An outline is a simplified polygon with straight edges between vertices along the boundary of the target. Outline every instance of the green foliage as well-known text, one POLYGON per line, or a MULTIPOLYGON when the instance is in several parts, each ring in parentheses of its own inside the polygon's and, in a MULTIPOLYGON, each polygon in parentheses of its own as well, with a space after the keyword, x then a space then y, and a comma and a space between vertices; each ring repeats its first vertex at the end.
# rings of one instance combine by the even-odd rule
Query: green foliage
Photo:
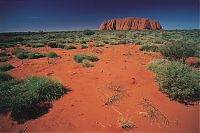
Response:
POLYGON ((0 52, 0 57, 8 56, 7 55, 7 53, 5 52, 0 52))
POLYGON ((83 67, 93 67, 94 66, 91 61, 90 61, 86 59, 84 59, 81 64, 82 64, 83 67))
POLYGON ((158 83, 160 87, 160 90, 166 93, 172 98, 183 102, 198 101, 200 98, 199 99, 200 92, 200 88, 199 79, 200 75, 199 71, 198 71, 191 67, 185 64, 183 64, 179 62, 163 60, 153 60, 149 65, 149 69, 153 71, 156 75, 155 78, 158 83))
POLYGON ((46 46, 45 45, 44 43, 35 42, 31 42, 29 43, 25 46, 29 46, 33 48, 42 47, 46 46))
POLYGON ((77 53, 79 54, 75 54, 73 57, 73 58, 76 62, 81 63, 84 59, 88 60, 92 62, 98 61, 99 60, 97 56, 93 55, 86 54, 82 53, 77 53))
POLYGON ((29 50, 19 49, 21 48, 17 48, 15 49, 14 49, 12 53, 19 59, 27 59, 25 58, 31 59, 35 59, 43 57, 45 57, 45 54, 38 52, 29 50))
POLYGON ((140 47, 140 51, 150 51, 155 52, 159 51, 159 47, 155 45, 143 45, 140 47))
POLYGON ((4 62, 8 61, 8 57, 0 57, 0 62, 4 62))
POLYGON ((51 58, 55 58, 59 56, 54 52, 48 52, 47 55, 47 57, 51 58))
POLYGON ((41 115, 48 112, 48 110, 50 106, 45 106, 46 104, 44 103, 51 103, 52 100, 60 98, 64 93, 66 93, 67 89, 60 83, 59 82, 49 78, 36 76, 32 76, 20 81, 15 80, 11 80, 7 82, 4 82, 0 84, 0 113, 5 113, 9 111, 11 111, 11 115, 12 119, 17 121, 19 122, 23 122, 30 119, 34 119, 41 115))
POLYGON ((89 47, 88 46, 84 44, 81 44, 81 49, 85 49, 89 47))
POLYGON ((3 64, 1 65, 0 66, 0 71, 8 71, 14 68, 15 67, 10 64, 3 64))
POLYGON ((77 49, 76 46, 71 45, 67 45, 63 48, 68 50, 73 49, 77 49))
POLYGON ((13 79, 13 77, 8 74, 1 72, 0 73, 0 82, 8 81, 13 79))
POLYGON ((90 30, 84 30, 83 33, 85 35, 94 35, 96 33, 94 31, 90 30))
POLYGON ((105 44, 104 43, 100 41, 96 41, 93 45, 95 47, 104 47, 105 44))
POLYGON ((47 45, 52 48, 64 48, 66 46, 61 42, 48 42, 47 45))
POLYGON ((195 55, 199 49, 199 46, 196 44, 188 42, 179 41, 172 44, 173 43, 164 45, 161 46, 159 52, 160 50, 161 55, 171 60, 182 60, 184 63, 185 61, 188 57, 191 57, 195 55))

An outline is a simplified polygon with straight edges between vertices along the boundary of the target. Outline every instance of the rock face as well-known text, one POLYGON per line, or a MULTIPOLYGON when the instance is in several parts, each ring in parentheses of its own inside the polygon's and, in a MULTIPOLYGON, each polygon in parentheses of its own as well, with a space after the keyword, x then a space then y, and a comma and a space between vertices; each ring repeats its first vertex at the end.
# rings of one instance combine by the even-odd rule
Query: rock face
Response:
POLYGON ((99 30, 148 30, 146 29, 151 30, 158 30, 162 29, 162 27, 158 21, 152 19, 144 18, 138 18, 131 17, 127 18, 121 18, 113 19, 106 21, 102 23, 101 24, 99 28, 99 30))

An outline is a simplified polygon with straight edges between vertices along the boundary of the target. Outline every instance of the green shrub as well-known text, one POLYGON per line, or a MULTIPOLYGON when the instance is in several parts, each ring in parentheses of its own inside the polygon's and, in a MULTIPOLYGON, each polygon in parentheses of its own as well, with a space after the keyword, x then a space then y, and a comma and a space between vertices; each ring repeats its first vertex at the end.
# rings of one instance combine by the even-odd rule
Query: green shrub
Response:
POLYGON ((185 62, 185 60, 189 57, 191 57, 195 55, 199 49, 199 46, 197 44, 191 43, 187 43, 182 41, 178 41, 173 44, 166 44, 161 46, 159 52, 160 50, 161 55, 166 58, 172 60, 182 60, 180 61, 185 62))
POLYGON ((159 51, 158 48, 159 50, 158 46, 154 45, 142 45, 140 48, 141 51, 150 51, 155 52, 159 51))
POLYGON ((90 61, 94 62, 99 60, 97 56, 93 55, 86 54, 82 53, 78 53, 80 54, 75 54, 73 57, 73 58, 76 62, 80 63, 85 59, 89 60, 90 61))
POLYGON ((0 57, 8 56, 7 55, 7 53, 5 52, 0 52, 0 57))
POLYGON ((56 42, 48 42, 47 45, 52 48, 57 48, 57 46, 56 42))
POLYGON ((8 74, 1 72, 0 73, 0 82, 8 81, 13 79, 13 77, 8 74))
POLYGON ((94 31, 90 30, 84 30, 83 33, 85 35, 94 35, 96 33, 94 31))
POLYGON ((27 54, 29 59, 37 59, 43 57, 45 57, 45 54, 44 54, 37 52, 31 52, 27 54))
POLYGON ((8 57, 0 57, 0 62, 4 62, 8 61, 8 57))
POLYGON ((68 50, 73 49, 77 49, 76 46, 71 45, 67 45, 63 48, 68 50))
POLYGON ((66 46, 61 42, 50 42, 46 44, 48 45, 48 46, 52 48, 64 48, 66 46))
POLYGON ((153 71, 156 75, 155 78, 158 83, 160 87, 160 90, 168 94, 170 98, 176 99, 180 101, 185 102, 195 101, 199 100, 200 90, 200 86, 199 81, 200 73, 196 70, 188 65, 173 61, 161 60, 153 60, 149 65, 149 69, 153 71))
POLYGON ((87 44, 87 41, 83 40, 82 41, 81 39, 80 44, 87 44))
POLYGON ((91 61, 90 61, 86 59, 84 59, 81 64, 82 64, 83 67, 93 67, 94 66, 91 61))
POLYGON ((96 42, 92 45, 95 47, 104 47, 105 44, 103 42, 99 41, 96 42))
POLYGON ((51 58, 55 58, 59 56, 54 52, 48 52, 47 55, 47 57, 51 58))
POLYGON ((60 98, 64 93, 66 93, 67 89, 60 83, 59 82, 49 78, 36 76, 32 76, 20 81, 12 80, 0 84, 0 113, 5 113, 9 111, 11 111, 11 115, 12 119, 17 121, 19 122, 23 122, 30 119, 34 119, 48 112, 48 109, 52 106, 50 106, 45 103, 51 103, 52 100, 60 98))
POLYGON ((39 52, 27 50, 22 49, 18 48, 17 48, 15 49, 14 49, 12 53, 19 59, 24 59, 28 58, 31 59, 35 59, 43 57, 45 57, 45 54, 39 52))
POLYGON ((62 49, 66 46, 62 43, 57 43, 56 46, 57 44, 57 48, 62 48, 62 49))
POLYGON ((124 40, 121 40, 117 43, 120 44, 126 44, 128 43, 124 40))
POLYGON ((0 66, 0 71, 8 71, 14 68, 15 67, 10 64, 3 64, 1 65, 0 66))
POLYGON ((84 44, 81 44, 81 49, 85 49, 89 47, 88 46, 84 44))
POLYGON ((44 47, 46 45, 42 43, 32 42, 33 43, 29 43, 28 46, 35 48, 40 47, 44 47))

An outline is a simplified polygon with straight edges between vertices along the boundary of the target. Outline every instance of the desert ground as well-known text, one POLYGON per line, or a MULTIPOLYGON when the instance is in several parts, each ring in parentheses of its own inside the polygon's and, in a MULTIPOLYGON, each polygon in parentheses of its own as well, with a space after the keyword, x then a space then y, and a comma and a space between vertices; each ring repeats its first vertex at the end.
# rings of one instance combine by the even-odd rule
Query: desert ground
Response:
MULTIPOLYGON (((199 132, 199 105, 198 101, 186 104, 170 98, 167 94, 160 91, 159 86, 155 79, 155 73, 148 69, 148 63, 154 59, 163 59, 162 55, 157 51, 142 51, 141 46, 146 43, 156 44, 156 46, 164 45, 167 39, 159 39, 158 36, 162 34, 173 34, 173 36, 167 40, 173 42, 174 36, 181 38, 182 31, 175 31, 171 32, 163 31, 156 32, 150 31, 132 32, 135 34, 120 32, 116 34, 113 32, 94 33, 96 34, 82 37, 79 36, 79 41, 71 41, 72 37, 68 37, 70 41, 63 43, 65 45, 75 46, 75 49, 52 48, 47 45, 39 47, 28 46, 29 42, 15 44, 6 48, 2 48, 1 52, 6 51, 9 55, 9 59, 0 64, 11 64, 14 68, 5 72, 18 80, 24 79, 29 76, 36 75, 49 77, 58 80, 70 90, 58 99, 52 101, 52 106, 47 113, 36 118, 27 120, 22 123, 19 123, 11 118, 10 111, 0 115, 0 132, 16 132, 25 130, 27 132, 126 132, 157 132, 184 133, 195 133, 199 132), (12 51, 17 48, 45 53, 54 52, 59 56, 55 58, 44 57, 35 59, 20 59, 13 55, 12 51), (97 56, 98 60, 92 63, 93 67, 83 67, 81 63, 74 61, 73 56, 78 53, 85 53, 97 56), (103 45, 93 45, 101 39, 105 40, 103 45), (87 48, 81 48, 81 43, 86 43, 82 41, 86 41, 87 48), (125 126, 122 126, 123 122, 125 122, 125 126), (116 45, 112 42, 117 41, 116 45)), ((193 37, 199 36, 194 32, 184 30, 184 35, 192 33, 193 37)), ((187 62, 192 62, 194 59, 199 60, 199 58, 189 58, 187 62)), ((47 38, 54 42, 58 38, 47 38)), ((24 39, 30 35, 23 35, 24 39)), ((38 34, 35 34, 35 40, 37 39, 38 34)), ((198 71, 198 68, 193 68, 198 71)))

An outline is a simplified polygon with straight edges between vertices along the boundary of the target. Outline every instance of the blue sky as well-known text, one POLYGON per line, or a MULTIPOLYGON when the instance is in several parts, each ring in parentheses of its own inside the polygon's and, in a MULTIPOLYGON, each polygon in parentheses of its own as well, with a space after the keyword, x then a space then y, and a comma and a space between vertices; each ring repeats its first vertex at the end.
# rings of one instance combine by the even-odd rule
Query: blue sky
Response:
POLYGON ((145 17, 155 19, 160 22, 164 29, 199 29, 199 0, 0 0, 0 32, 15 31, 37 31, 42 30, 46 31, 65 30, 73 30, 94 29, 98 29, 101 22, 111 18, 132 17, 145 17))

